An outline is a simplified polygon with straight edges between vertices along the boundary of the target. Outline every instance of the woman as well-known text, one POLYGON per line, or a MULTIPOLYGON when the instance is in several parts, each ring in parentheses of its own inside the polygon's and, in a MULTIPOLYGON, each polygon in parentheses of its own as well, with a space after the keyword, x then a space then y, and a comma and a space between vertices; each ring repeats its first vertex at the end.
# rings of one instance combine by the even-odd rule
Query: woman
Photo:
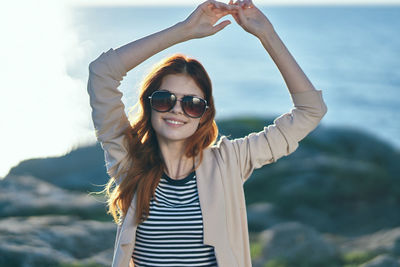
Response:
POLYGON ((88 89, 96 135, 104 150, 107 171, 111 178, 105 189, 107 194, 109 211, 118 224, 113 261, 113 266, 241 266, 251 266, 251 262, 243 185, 254 169, 273 162, 295 150, 300 140, 316 127, 327 110, 320 91, 316 90, 283 44, 266 16, 249 0, 226 4, 210 0, 199 5, 187 19, 169 28, 102 54, 90 64, 88 89), (286 83, 294 104, 292 111, 281 116, 259 133, 253 133, 241 139, 229 140, 223 137, 214 145, 218 132, 214 119, 215 113, 210 80, 202 65, 197 61, 178 54, 162 61, 144 80, 141 87, 138 112, 132 124, 126 116, 121 98, 122 94, 117 88, 127 72, 155 54, 173 45, 187 40, 209 36, 219 32, 231 22, 226 20, 214 26, 218 19, 231 14, 237 23, 245 30, 258 38, 279 69, 286 83))

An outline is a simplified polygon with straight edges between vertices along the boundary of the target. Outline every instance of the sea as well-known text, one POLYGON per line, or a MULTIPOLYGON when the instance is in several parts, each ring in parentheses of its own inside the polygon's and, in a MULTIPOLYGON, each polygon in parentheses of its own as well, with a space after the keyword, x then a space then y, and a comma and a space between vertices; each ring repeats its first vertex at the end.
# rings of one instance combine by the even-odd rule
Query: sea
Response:
MULTIPOLYGON (((261 6, 260 8, 272 23, 279 36, 313 84, 317 90, 321 90, 329 111, 322 120, 322 125, 359 129, 386 141, 400 150, 400 6, 261 6)), ((227 16, 233 23, 220 32, 210 37, 192 40, 173 46, 152 57, 128 73, 120 86, 127 112, 137 99, 137 90, 141 80, 156 62, 169 55, 176 53, 184 53, 199 60, 204 65, 212 80, 218 119, 240 116, 251 116, 266 117, 277 116, 289 111, 292 106, 289 93, 280 72, 257 38, 241 29, 231 17, 227 16)), ((73 8, 71 23, 85 52, 81 67, 70 71, 71 75, 79 76, 83 79, 87 78, 87 65, 101 54, 111 48, 115 49, 125 44, 171 26, 187 17, 195 8, 188 6, 140 6, 92 7, 77 7, 73 8)))

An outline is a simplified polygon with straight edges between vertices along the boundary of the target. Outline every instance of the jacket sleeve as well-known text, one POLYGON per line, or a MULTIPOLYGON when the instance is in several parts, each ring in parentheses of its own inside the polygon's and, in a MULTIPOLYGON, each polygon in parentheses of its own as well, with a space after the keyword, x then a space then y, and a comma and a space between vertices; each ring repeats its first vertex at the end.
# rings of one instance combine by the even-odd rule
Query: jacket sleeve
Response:
MULTIPOLYGON (((108 52, 102 53, 99 57, 89 64, 89 76, 87 89, 90 99, 90 103, 92 110, 92 118, 94 125, 96 137, 100 143, 104 151, 105 160, 107 172, 113 178, 115 175, 126 162, 128 153, 126 139, 123 133, 126 128, 131 126, 124 110, 124 105, 121 99, 122 95, 118 88, 123 78, 127 73, 117 53, 111 48, 108 52)), ((116 181, 117 184, 121 183, 119 178, 116 181)))
POLYGON ((255 169, 262 167, 263 165, 275 162, 282 157, 290 154, 296 150, 300 141, 308 134, 315 129, 322 118, 327 113, 327 108, 322 97, 322 91, 318 90, 314 90, 300 93, 290 94, 294 105, 291 111, 276 118, 273 124, 265 127, 263 131, 256 133, 252 133, 245 137, 232 140, 222 137, 216 146, 224 162, 228 164, 227 166, 237 166, 239 170, 243 184, 255 169))

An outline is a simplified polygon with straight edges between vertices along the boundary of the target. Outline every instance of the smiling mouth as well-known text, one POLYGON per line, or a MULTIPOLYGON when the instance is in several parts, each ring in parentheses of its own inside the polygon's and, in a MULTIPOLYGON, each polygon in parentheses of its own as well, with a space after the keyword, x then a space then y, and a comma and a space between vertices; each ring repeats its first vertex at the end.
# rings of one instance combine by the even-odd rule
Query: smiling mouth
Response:
POLYGON ((174 125, 182 125, 186 123, 183 122, 169 119, 165 119, 166 122, 174 125))

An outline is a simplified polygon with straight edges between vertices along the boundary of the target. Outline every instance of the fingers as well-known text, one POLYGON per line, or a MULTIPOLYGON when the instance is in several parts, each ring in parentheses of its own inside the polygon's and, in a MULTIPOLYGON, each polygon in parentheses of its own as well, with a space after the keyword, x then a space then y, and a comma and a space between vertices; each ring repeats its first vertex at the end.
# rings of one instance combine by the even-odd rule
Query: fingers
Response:
MULTIPOLYGON (((238 8, 237 6, 229 4, 227 4, 213 0, 210 0, 206 2, 208 7, 214 8, 223 11, 228 11, 226 12, 230 13, 238 8)), ((232 2, 233 4, 232 0, 230 0, 232 2)))
POLYGON ((230 4, 233 3, 233 4, 234 5, 238 7, 235 11, 231 13, 232 17, 234 18, 237 23, 238 24, 242 26, 245 21, 246 21, 246 17, 244 13, 244 9, 247 8, 245 5, 246 4, 245 1, 238 1, 238 0, 234 2, 234 4, 232 0, 230 0, 230 4))
POLYGON ((216 8, 219 9, 225 9, 229 6, 228 5, 217 1, 212 0, 208 0, 210 1, 207 1, 207 6, 211 6, 216 8))
POLYGON ((253 0, 237 0, 234 2, 231 0, 230 0, 229 4, 231 5, 240 6, 242 8, 250 8, 254 7, 254 5, 252 1, 253 0))
POLYGON ((240 7, 237 0, 234 3, 233 0, 230 0, 228 4, 231 6, 232 6, 236 7, 231 14, 232 16, 239 25, 240 23, 240 21, 238 15, 238 9, 240 9, 240 7))
POLYGON ((240 23, 241 25, 240 20, 237 14, 237 13, 233 13, 231 14, 232 16, 235 20, 238 25, 240 25, 240 23))
POLYGON ((218 24, 213 27, 213 33, 211 34, 214 34, 220 31, 226 27, 228 25, 232 23, 228 20, 225 20, 218 24))

